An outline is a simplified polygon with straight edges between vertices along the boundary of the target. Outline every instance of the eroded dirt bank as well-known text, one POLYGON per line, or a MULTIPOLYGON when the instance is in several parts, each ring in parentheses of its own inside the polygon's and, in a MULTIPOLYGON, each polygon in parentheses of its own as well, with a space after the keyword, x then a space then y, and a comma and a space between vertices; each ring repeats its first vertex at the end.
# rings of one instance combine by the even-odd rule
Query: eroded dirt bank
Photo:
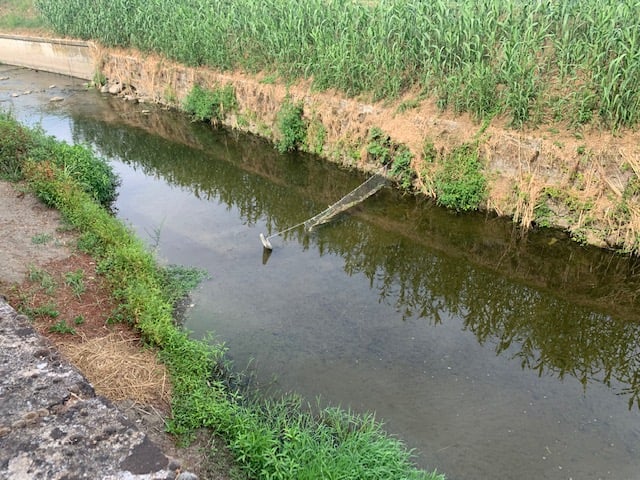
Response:
POLYGON ((376 170, 379 166, 366 155, 369 131, 375 126, 390 135, 393 142, 406 145, 413 154, 412 167, 419 176, 413 185, 422 194, 433 196, 431 180, 440 165, 424 156, 424 144, 432 143, 437 151, 445 153, 464 143, 477 138, 490 193, 483 207, 502 216, 508 216, 527 229, 534 223, 566 229, 578 241, 599 246, 638 252, 640 248, 640 136, 637 132, 609 133, 589 127, 565 128, 561 125, 551 124, 529 131, 515 131, 508 128, 506 119, 498 119, 485 129, 465 116, 454 117, 438 110, 431 100, 416 101, 419 93, 413 92, 391 103, 368 103, 360 99, 345 98, 334 92, 316 92, 311 90, 309 81, 286 87, 270 77, 187 67, 158 56, 127 50, 108 50, 96 48, 97 66, 110 84, 119 83, 123 88, 121 94, 180 108, 194 84, 211 89, 229 84, 234 86, 238 103, 238 110, 227 116, 224 122, 227 126, 274 139, 278 139, 277 115, 286 98, 304 103, 304 116, 311 128, 323 130, 321 145, 314 145, 313 149, 332 161, 366 170, 376 170))

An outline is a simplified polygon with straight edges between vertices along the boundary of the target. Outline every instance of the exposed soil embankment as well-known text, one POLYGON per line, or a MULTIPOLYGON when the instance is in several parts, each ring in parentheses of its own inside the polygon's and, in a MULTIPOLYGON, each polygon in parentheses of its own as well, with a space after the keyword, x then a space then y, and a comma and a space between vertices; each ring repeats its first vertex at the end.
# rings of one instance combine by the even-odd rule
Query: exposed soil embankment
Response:
POLYGON ((438 152, 446 153, 463 144, 477 140, 490 193, 483 207, 498 214, 511 217, 526 229, 535 224, 565 228, 576 240, 594 245, 633 251, 640 249, 640 136, 636 131, 614 134, 587 127, 569 130, 555 124, 528 131, 512 131, 499 118, 485 129, 465 116, 454 117, 442 112, 429 100, 416 102, 416 92, 390 103, 370 103, 341 96, 335 92, 314 92, 308 81, 285 87, 270 77, 187 67, 158 56, 131 51, 97 49, 99 69, 111 84, 118 83, 123 86, 123 94, 180 108, 194 85, 211 89, 230 84, 235 88, 238 110, 226 116, 224 123, 228 126, 278 140, 280 133, 277 127, 277 114, 287 98, 304 103, 304 116, 311 128, 323 129, 322 144, 313 147, 330 160, 365 170, 376 170, 379 166, 366 155, 369 131, 375 126, 388 134, 395 143, 407 145, 413 155, 412 166, 418 177, 413 186, 422 194, 433 196, 430 180, 440 165, 424 155, 425 145, 431 143, 438 152))

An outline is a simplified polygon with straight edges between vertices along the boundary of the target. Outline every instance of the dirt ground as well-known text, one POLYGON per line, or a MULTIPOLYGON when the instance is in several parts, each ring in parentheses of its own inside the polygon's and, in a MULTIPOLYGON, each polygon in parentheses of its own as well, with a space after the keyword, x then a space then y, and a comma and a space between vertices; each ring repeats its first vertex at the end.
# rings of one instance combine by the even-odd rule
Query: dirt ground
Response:
POLYGON ((97 393, 116 403, 127 417, 136 423, 169 457, 178 459, 185 470, 196 473, 201 479, 229 479, 234 468, 222 441, 203 431, 188 448, 177 448, 175 439, 165 432, 165 421, 170 412, 171 385, 165 368, 157 359, 154 352, 144 349, 138 334, 126 325, 109 322, 115 307, 108 290, 97 273, 93 259, 75 248, 76 235, 65 226, 59 212, 44 205, 21 185, 0 181, 0 292, 16 310, 28 314, 37 330, 52 341, 66 358, 79 368, 93 385, 97 393))

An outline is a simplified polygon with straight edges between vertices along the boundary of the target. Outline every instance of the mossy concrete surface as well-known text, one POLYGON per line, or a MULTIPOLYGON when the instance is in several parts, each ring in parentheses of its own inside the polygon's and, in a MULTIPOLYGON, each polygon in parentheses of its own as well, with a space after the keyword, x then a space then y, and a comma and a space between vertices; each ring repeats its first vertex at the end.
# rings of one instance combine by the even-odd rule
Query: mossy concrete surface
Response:
POLYGON ((181 471, 180 462, 168 458, 157 446, 111 403, 95 394, 93 388, 78 370, 66 361, 48 341, 34 330, 26 317, 19 314, 0 297, 0 479, 41 479, 90 478, 107 480, 128 479, 186 480, 197 478, 192 474, 181 471))

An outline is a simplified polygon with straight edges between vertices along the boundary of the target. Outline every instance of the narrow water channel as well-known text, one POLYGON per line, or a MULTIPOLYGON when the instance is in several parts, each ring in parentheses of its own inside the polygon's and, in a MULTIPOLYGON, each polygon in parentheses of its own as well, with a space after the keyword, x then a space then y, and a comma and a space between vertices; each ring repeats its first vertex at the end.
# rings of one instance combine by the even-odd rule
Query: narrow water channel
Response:
POLYGON ((275 248, 270 256, 264 254, 258 235, 279 231, 314 215, 367 178, 308 155, 281 155, 261 139, 191 123, 182 115, 102 96, 67 78, 1 66, 0 106, 11 107, 19 118, 67 141, 87 143, 110 161, 123 180, 117 203, 118 214, 167 262, 206 268, 211 277, 193 295, 185 326, 199 337, 213 331, 226 345, 237 368, 248 368, 260 386, 270 392, 296 391, 308 399, 374 413, 412 449, 420 466, 445 472, 450 479, 640 479, 640 262, 571 243, 558 232, 539 232, 520 239, 510 222, 483 215, 456 215, 387 188, 348 213, 308 234, 300 229, 272 241, 275 248), (49 103, 53 95, 65 97, 63 102, 49 103))

